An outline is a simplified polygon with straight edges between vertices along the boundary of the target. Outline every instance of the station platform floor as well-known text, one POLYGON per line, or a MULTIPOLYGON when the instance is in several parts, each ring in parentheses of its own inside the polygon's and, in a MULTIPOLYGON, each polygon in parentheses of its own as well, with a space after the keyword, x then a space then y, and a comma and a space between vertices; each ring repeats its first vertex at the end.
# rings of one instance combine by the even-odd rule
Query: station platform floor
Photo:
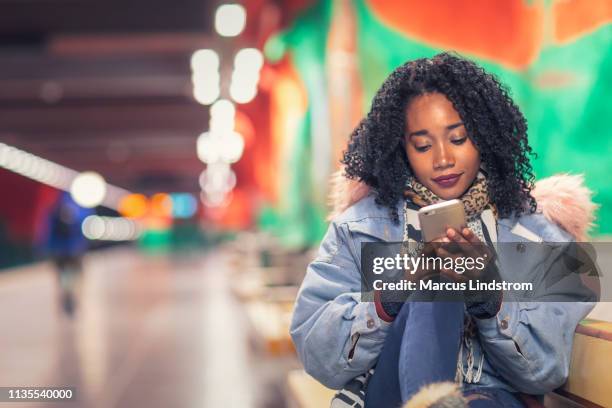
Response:
POLYGON ((238 302, 229 291, 227 254, 222 251, 187 255, 146 255, 134 249, 119 248, 95 252, 86 256, 77 309, 73 318, 64 315, 59 305, 57 276, 51 262, 0 272, 0 386, 70 386, 75 388, 78 401, 62 403, 0 403, 0 407, 87 407, 104 408, 127 407, 284 407, 285 403, 275 375, 284 371, 277 364, 297 365, 295 358, 271 363, 251 351, 246 318, 238 302))

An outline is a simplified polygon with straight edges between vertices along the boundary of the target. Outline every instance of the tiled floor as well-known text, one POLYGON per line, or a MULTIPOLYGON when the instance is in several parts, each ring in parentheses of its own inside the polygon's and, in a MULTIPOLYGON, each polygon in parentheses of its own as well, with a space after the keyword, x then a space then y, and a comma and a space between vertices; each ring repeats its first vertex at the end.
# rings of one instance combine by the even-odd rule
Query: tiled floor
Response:
MULTIPOLYGON (((126 407, 260 407, 267 397, 256 382, 259 376, 255 358, 249 349, 247 325, 237 303, 228 291, 227 267, 223 253, 176 257, 144 255, 130 249, 114 249, 90 255, 86 260, 80 303, 75 317, 71 319, 61 314, 57 304, 57 284, 52 265, 43 264, 21 270, 0 273, 0 386, 74 386, 79 396, 78 403, 46 404, 55 407, 64 406, 105 408, 126 407)), ((6 404, 0 403, 0 407, 13 405, 21 408, 46 406, 32 403, 6 404)))

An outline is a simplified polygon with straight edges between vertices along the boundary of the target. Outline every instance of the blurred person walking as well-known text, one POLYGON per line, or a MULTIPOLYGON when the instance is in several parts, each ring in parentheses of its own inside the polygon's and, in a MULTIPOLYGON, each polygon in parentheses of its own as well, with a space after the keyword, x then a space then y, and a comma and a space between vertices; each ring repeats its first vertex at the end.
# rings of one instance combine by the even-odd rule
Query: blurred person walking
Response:
POLYGON ((92 214, 92 210, 82 208, 72 200, 69 193, 61 193, 56 206, 50 216, 49 238, 47 248, 54 262, 59 284, 59 304, 64 313, 69 317, 73 317, 77 304, 77 295, 83 269, 82 262, 83 255, 88 248, 88 243, 81 230, 81 224, 88 215, 92 214))

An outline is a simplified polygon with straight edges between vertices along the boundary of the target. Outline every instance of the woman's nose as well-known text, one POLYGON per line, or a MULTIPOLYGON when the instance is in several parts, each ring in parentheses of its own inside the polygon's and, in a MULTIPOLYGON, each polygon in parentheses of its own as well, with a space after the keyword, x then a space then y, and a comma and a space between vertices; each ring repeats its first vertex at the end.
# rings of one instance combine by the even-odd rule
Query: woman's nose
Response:
POLYGON ((441 146, 435 149, 434 160, 433 164, 435 169, 442 169, 454 166, 455 162, 454 157, 451 151, 445 146, 441 146))

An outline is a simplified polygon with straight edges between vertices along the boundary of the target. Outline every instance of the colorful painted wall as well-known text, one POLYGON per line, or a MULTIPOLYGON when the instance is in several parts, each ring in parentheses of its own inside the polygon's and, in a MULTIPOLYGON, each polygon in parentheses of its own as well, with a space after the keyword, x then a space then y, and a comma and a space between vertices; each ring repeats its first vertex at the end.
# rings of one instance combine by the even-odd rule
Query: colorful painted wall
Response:
POLYGON ((276 221, 278 231, 291 229, 292 244, 317 242, 324 230, 326 178, 336 167, 340 153, 353 127, 369 107, 371 99, 382 82, 393 69, 408 60, 430 56, 445 50, 453 50, 473 59, 500 77, 527 117, 530 141, 539 157, 532 162, 538 179, 560 172, 584 173, 588 185, 595 193, 595 200, 600 206, 595 235, 612 234, 612 185, 609 181, 612 173, 612 141, 608 119, 612 111, 606 97, 612 93, 612 2, 601 0, 530 1, 444 0, 429 2, 413 0, 320 0, 305 6, 283 33, 269 39, 265 55, 284 66, 295 87, 293 92, 277 96, 277 107, 269 113, 284 147, 279 157, 280 174, 278 181, 279 203, 276 221), (285 114, 289 106, 296 107, 290 115, 285 114))

